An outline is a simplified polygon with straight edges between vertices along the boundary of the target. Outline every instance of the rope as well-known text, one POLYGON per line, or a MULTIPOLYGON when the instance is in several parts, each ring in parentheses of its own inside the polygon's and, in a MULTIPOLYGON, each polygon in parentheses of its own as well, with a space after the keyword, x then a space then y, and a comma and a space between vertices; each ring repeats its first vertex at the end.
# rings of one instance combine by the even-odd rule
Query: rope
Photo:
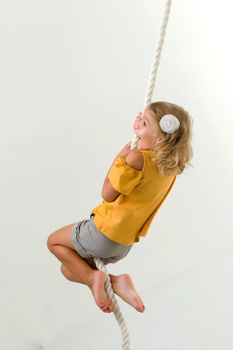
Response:
MULTIPOLYGON (((163 46, 167 27, 170 12, 172 0, 167 0, 165 7, 165 10, 161 28, 160 29, 160 33, 158 45, 154 55, 154 58, 151 69, 149 79, 147 90, 145 96, 144 104, 144 108, 143 109, 151 102, 155 86, 156 79, 159 65, 163 46)), ((137 149, 138 139, 137 135, 135 134, 134 138, 131 143, 131 150, 137 149)))
MULTIPOLYGON (((153 64, 152 65, 148 84, 147 91, 145 96, 144 107, 151 102, 154 90, 157 73, 160 61, 161 54, 164 42, 166 31, 168 21, 170 12, 171 4, 172 0, 167 0, 165 7, 165 10, 162 25, 160 31, 158 46, 154 56, 153 64)), ((114 315, 121 329, 122 337, 123 340, 122 347, 123 350, 130 350, 130 339, 129 334, 126 323, 122 315, 117 301, 114 294, 111 284, 110 278, 107 270, 103 262, 100 258, 94 258, 94 260, 98 269, 106 274, 105 289, 108 296, 112 301, 115 308, 114 315)), ((136 134, 134 139, 131 143, 131 150, 135 149, 137 148, 138 138, 136 134)))
POLYGON ((151 102, 153 93, 154 92, 155 84, 156 79, 159 65, 163 46, 167 27, 167 25, 169 17, 171 5, 172 0, 168 0, 165 7, 165 11, 163 20, 162 25, 160 30, 160 34, 158 46, 154 56, 154 60, 151 69, 149 81, 146 94, 145 97, 144 106, 145 106, 151 102))
POLYGON ((122 345, 122 349, 125 350, 129 350, 130 348, 130 341, 129 334, 126 323, 121 312, 117 301, 112 288, 110 278, 107 270, 103 262, 100 258, 94 258, 94 260, 98 269, 106 274, 105 287, 106 293, 108 297, 112 300, 113 304, 115 307, 114 315, 120 327, 122 335, 123 342, 122 345))

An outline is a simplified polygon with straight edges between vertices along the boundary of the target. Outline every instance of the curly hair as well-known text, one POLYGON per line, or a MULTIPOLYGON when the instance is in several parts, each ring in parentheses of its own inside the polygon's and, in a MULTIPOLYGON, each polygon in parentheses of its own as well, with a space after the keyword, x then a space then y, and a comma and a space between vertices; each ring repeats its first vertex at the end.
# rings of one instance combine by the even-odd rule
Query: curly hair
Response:
POLYGON ((193 156, 193 151, 191 145, 192 131, 192 127, 193 121, 188 112, 178 105, 166 102, 159 101, 150 103, 147 107, 159 127, 159 122, 162 117, 167 114, 171 114, 175 116, 179 119, 180 123, 180 127, 172 135, 162 131, 160 127, 159 128, 161 132, 161 137, 160 141, 155 144, 153 148, 155 156, 152 160, 155 165, 158 169, 161 175, 179 175, 189 166, 193 166, 190 164, 190 160, 193 156))

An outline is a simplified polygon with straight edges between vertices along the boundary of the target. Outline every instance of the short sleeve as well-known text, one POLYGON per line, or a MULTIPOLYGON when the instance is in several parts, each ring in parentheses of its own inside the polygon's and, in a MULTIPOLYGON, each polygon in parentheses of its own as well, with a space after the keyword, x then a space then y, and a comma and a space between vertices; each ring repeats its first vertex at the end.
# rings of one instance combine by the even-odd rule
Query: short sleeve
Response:
POLYGON ((124 158, 123 157, 120 157, 116 158, 112 166, 109 171, 108 176, 110 182, 114 189, 121 193, 125 195, 128 195, 137 184, 141 178, 142 176, 142 171, 134 169, 126 163, 124 158))

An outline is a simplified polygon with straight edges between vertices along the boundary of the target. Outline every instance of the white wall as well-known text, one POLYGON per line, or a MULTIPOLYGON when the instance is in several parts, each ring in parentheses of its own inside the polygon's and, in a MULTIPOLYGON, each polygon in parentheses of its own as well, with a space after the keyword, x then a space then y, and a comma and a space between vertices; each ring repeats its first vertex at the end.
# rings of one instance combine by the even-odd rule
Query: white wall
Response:
MULTIPOLYGON (((7 350, 32 348, 35 344, 51 337, 75 324, 79 327, 104 316, 96 307, 86 287, 69 282, 60 274, 58 262, 46 249, 47 236, 56 229, 89 216, 91 209, 100 203, 100 193, 103 181, 113 158, 122 147, 133 138, 133 123, 136 113, 142 109, 150 69, 163 14, 165 1, 46 1, 11 1, 0 3, 1 64, 0 68, 1 166, 1 242, 0 246, 1 306, 0 326, 2 347, 7 350)), ((151 290, 174 279, 195 267, 232 248, 232 153, 232 46, 230 33, 232 29, 232 3, 228 1, 174 1, 157 80, 155 99, 177 103, 189 110, 194 120, 193 167, 178 179, 176 185, 154 221, 146 238, 137 245, 126 259, 108 268, 114 273, 127 272, 131 274, 139 291, 151 290)))

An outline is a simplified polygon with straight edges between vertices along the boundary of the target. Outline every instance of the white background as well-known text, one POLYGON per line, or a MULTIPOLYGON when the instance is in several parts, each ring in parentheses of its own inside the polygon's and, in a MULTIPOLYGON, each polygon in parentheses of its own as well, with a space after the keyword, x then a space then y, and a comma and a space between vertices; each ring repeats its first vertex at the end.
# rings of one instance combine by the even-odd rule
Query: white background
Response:
MULTIPOLYGON (((1 120, 0 137, 1 170, 0 175, 1 195, 0 248, 1 298, 0 313, 1 347, 7 350, 24 349, 35 341, 47 340, 74 325, 78 328, 105 317, 97 308, 88 289, 84 286, 69 282, 60 274, 60 264, 47 249, 46 243, 48 235, 60 227, 89 217, 91 210, 101 202, 101 190, 105 176, 114 158, 121 148, 133 138, 133 124, 136 114, 142 110, 149 75, 163 14, 165 1, 110 1, 94 1, 11 0, 0 3, 0 116, 1 120)), ((176 279, 194 268, 233 248, 232 203, 233 154, 232 137, 233 120, 232 113, 232 1, 180 1, 173 2, 153 100, 161 100, 179 104, 189 111, 194 120, 193 139, 194 156, 191 168, 178 178, 175 186, 153 222, 146 238, 134 247, 128 257, 115 265, 108 265, 112 273, 130 272, 139 292, 143 294, 176 279)))

